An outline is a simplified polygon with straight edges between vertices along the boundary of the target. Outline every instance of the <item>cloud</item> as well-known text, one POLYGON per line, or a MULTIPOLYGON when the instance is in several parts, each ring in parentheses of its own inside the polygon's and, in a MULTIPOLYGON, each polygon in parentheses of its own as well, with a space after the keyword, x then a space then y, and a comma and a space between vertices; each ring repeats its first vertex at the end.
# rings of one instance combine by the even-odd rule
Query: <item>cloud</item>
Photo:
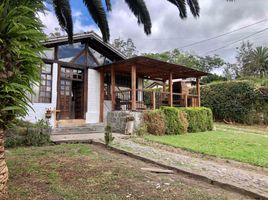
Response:
MULTIPOLYGON (((112 38, 116 38, 120 36, 122 38, 132 38, 140 52, 158 52, 180 47, 198 41, 242 27, 263 19, 268 18, 268 1, 264 0, 259 0, 258 2, 250 0, 238 0, 234 2, 227 2, 224 0, 199 0, 201 9, 200 18, 194 19, 189 12, 187 20, 180 20, 177 8, 168 2, 164 1, 147 0, 146 3, 151 15, 153 27, 152 28, 152 33, 150 36, 146 36, 143 32, 143 27, 137 25, 137 20, 123 1, 116 1, 113 6, 113 11, 110 15, 109 20, 112 38)), ((192 52, 201 55, 206 55, 206 52, 223 46, 251 34, 268 26, 268 22, 262 23, 221 38, 191 47, 182 49, 182 50, 192 52)), ((239 43, 236 44, 221 50, 213 52, 220 55, 228 60, 233 61, 235 56, 235 48, 239 43)), ((259 46, 264 40, 265 33, 257 35, 259 37, 252 37, 252 41, 255 41, 259 46)))
MULTIPOLYGON (((112 1, 113 5, 112 11, 108 14, 111 36, 111 40, 120 37, 124 39, 132 38, 140 53, 149 52, 159 52, 169 50, 180 47, 242 27, 264 19, 268 18, 268 0, 262 0, 255 1, 251 0, 237 0, 234 2, 228 2, 224 0, 199 0, 201 9, 200 17, 196 19, 188 12, 188 18, 184 20, 180 20, 177 8, 167 1, 163 0, 159 1, 151 0, 145 0, 152 19, 152 33, 149 37, 144 34, 142 25, 138 26, 136 17, 131 12, 123 0, 112 1)), ((187 48, 182 48, 182 50, 201 55, 207 55, 207 52, 221 47, 231 43, 265 28, 268 27, 268 21, 260 24, 247 28, 224 37, 187 48)), ((83 14, 82 10, 77 9, 73 11, 74 28, 74 32, 83 32, 93 30, 100 34, 99 30, 95 24, 90 24, 90 20, 86 20, 89 16, 83 14)), ((40 14, 40 18, 47 27, 44 32, 49 33, 53 31, 55 27, 59 27, 56 16, 53 12, 47 11, 45 15, 40 14)), ((234 61, 236 48, 239 44, 239 42, 212 53, 218 54, 228 61, 234 61)), ((257 45, 268 45, 267 31, 249 38, 249 39, 257 45)))

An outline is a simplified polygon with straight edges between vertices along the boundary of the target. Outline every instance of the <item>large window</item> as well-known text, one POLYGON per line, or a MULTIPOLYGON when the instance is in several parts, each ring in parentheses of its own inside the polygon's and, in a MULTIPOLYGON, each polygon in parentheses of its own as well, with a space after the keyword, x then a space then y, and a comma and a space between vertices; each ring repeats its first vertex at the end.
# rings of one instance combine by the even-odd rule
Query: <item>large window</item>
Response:
POLYGON ((51 103, 52 91, 52 64, 44 64, 42 65, 41 76, 41 80, 39 84, 34 86, 33 89, 35 93, 35 96, 32 97, 32 102, 35 103, 51 103))

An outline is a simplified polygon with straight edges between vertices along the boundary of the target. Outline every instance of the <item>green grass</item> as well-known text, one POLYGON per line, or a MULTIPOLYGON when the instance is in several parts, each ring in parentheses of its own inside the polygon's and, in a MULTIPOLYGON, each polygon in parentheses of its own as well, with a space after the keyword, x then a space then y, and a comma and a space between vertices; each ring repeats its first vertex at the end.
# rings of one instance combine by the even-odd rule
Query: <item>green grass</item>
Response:
POLYGON ((254 130, 248 129, 245 131, 238 130, 234 127, 225 127, 216 126, 216 131, 188 134, 183 135, 161 136, 157 136, 149 135, 145 136, 146 139, 152 141, 188 150, 199 153, 215 156, 227 159, 231 159, 242 162, 264 167, 268 167, 268 135, 256 134, 254 130))

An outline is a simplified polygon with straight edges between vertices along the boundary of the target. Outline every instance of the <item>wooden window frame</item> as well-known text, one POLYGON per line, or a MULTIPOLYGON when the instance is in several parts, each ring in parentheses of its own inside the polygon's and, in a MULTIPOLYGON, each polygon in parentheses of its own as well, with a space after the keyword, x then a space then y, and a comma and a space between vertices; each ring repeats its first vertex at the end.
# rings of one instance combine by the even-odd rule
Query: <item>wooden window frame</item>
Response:
POLYGON ((40 76, 40 80, 39 91, 38 102, 36 103, 51 103, 52 101, 52 97, 53 81, 53 64, 51 63, 43 63, 46 65, 50 65, 51 67, 50 73, 46 72, 43 72, 43 66, 41 66, 40 76), (47 79, 48 75, 49 76, 52 78, 49 80, 47 79), (50 86, 46 83, 49 81, 50 81, 50 86), (51 88, 50 91, 46 89, 49 87, 51 88), (42 84, 43 81, 45 81, 45 85, 42 84), (48 95, 47 97, 47 93, 50 93, 49 97, 48 95), (41 78, 44 76, 45 76, 45 79, 41 78), (45 95, 41 94, 44 93, 45 93, 45 95), (43 91, 44 86, 45 88, 43 91), (46 99, 48 100, 45 100, 46 99))

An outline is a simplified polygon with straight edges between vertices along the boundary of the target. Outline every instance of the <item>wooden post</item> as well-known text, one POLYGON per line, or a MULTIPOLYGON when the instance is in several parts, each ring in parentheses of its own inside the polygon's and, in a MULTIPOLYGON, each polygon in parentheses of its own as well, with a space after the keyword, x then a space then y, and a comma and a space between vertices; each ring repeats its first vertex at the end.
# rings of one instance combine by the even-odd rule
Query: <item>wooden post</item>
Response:
POLYGON ((155 110, 156 108, 156 95, 155 91, 152 91, 152 109, 155 110))
POLYGON ((173 80, 172 76, 172 72, 170 72, 169 77, 169 104, 172 108, 173 104, 173 85, 172 78, 173 80))
POLYGON ((103 116, 104 112, 104 73, 103 68, 100 72, 100 112, 99 119, 100 123, 104 122, 104 114, 103 116))
POLYGON ((116 99, 115 94, 115 75, 116 77, 115 73, 115 69, 114 64, 111 68, 111 85, 112 89, 111 94, 112 99, 111 97, 112 101, 112 109, 114 112, 115 108, 115 102, 116 104, 115 99, 116 99))
POLYGON ((131 68, 131 108, 134 112, 136 109, 136 67, 134 64, 131 68))
POLYGON ((186 93, 184 96, 184 106, 187 107, 188 107, 188 95, 186 93))
POLYGON ((201 105, 200 90, 200 79, 198 76, 196 79, 196 87, 197 97, 198 95, 197 100, 197 106, 200 107, 201 105))

